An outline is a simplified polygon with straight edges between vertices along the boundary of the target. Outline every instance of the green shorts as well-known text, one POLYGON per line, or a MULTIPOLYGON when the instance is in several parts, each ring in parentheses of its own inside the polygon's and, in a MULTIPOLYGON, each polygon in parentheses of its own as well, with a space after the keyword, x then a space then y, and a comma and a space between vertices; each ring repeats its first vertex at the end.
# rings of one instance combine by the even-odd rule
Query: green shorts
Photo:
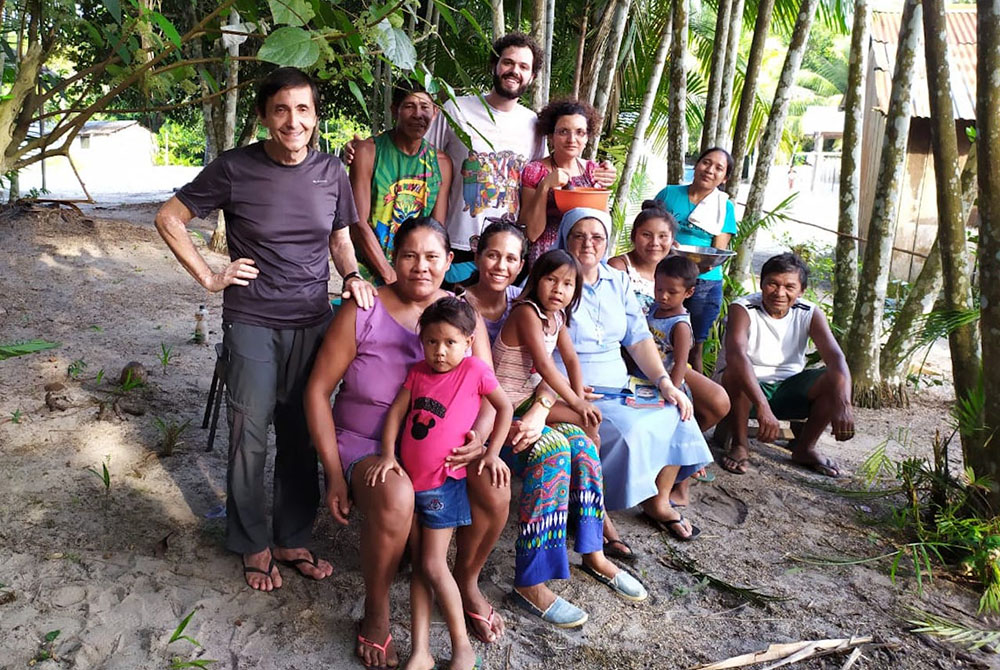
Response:
MULTIPOLYGON (((772 412, 777 419, 792 420, 804 420, 808 418, 810 408, 809 391, 816 382, 826 371, 825 367, 807 369, 786 379, 779 382, 760 382, 759 386, 767 399, 772 412)), ((752 412, 750 416, 755 416, 756 412, 752 412)))

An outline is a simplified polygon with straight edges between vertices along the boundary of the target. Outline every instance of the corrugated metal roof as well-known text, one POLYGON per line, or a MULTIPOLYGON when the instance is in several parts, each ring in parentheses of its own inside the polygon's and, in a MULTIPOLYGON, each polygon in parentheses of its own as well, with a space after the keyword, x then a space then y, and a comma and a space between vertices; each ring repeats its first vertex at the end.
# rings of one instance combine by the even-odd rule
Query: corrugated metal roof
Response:
MULTIPOLYGON (((946 25, 948 40, 948 58, 950 65, 953 109, 956 119, 975 121, 976 76, 977 49, 976 44, 977 14, 975 9, 955 9, 946 11, 946 25)), ((888 109, 898 36, 902 13, 875 11, 872 16, 870 73, 875 77, 876 106, 884 112, 888 109)), ((912 91, 913 117, 930 118, 925 60, 921 52, 916 59, 916 73, 912 91)))

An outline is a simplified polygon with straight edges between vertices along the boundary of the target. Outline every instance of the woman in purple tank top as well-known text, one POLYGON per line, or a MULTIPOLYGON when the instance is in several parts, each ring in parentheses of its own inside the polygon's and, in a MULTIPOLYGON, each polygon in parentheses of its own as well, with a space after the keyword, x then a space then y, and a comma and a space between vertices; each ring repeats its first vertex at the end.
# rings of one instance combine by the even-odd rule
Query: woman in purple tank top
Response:
MULTIPOLYGON (((418 318, 427 306, 447 294, 440 287, 451 258, 446 230, 430 217, 407 220, 396 233, 394 259, 397 282, 380 288, 374 308, 361 311, 346 302, 333 320, 316 360, 304 397, 309 427, 327 478, 327 506, 336 521, 345 525, 352 503, 362 510, 360 558, 365 585, 365 614, 358 627, 356 654, 368 666, 393 666, 399 661, 389 628, 389 590, 409 535, 414 503, 413 487, 405 473, 389 473, 384 483, 369 488, 364 481, 364 473, 377 459, 384 418, 411 365, 424 357, 417 333, 418 318), (330 397, 341 380, 343 384, 330 413, 330 397)), ((487 642, 503 633, 503 622, 479 590, 478 576, 506 521, 511 489, 493 487, 488 476, 474 477, 475 468, 469 466, 467 483, 474 525, 462 529, 457 535, 458 551, 454 571, 466 612, 476 623, 470 632, 487 642)), ((470 464, 483 454, 481 437, 489 434, 493 412, 480 416, 465 445, 455 445, 451 465, 470 464)), ((492 365, 489 341, 483 325, 479 323, 472 353, 492 365)), ((540 429, 525 437, 537 439, 540 429)))

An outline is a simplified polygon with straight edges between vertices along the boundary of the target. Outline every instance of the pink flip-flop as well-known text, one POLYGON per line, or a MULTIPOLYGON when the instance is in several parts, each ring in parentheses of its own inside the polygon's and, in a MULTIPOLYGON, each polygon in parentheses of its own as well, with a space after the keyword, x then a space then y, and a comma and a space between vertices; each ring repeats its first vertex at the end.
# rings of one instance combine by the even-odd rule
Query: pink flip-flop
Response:
MULTIPOLYGON (((493 607, 491 605, 489 614, 485 617, 473 611, 465 610, 465 614, 470 620, 474 620, 486 624, 489 630, 492 631, 492 624, 495 617, 495 612, 493 607)), ((489 640, 488 638, 479 635, 475 628, 470 626, 473 634, 477 639, 484 643, 489 643, 496 640, 496 638, 494 634, 494 640, 489 640)))

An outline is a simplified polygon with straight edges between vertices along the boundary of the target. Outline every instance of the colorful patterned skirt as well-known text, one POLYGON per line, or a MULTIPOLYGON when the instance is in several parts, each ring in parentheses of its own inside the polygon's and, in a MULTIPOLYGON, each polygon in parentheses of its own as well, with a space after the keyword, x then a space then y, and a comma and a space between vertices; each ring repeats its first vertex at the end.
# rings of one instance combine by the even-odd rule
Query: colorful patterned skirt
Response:
POLYGON ((596 446, 579 427, 565 422, 543 429, 541 437, 532 447, 509 457, 510 465, 523 482, 519 505, 518 534, 516 545, 515 586, 531 586, 553 579, 569 579, 569 564, 566 546, 567 524, 573 530, 575 537, 574 549, 581 555, 602 550, 604 509, 602 470, 596 446))

